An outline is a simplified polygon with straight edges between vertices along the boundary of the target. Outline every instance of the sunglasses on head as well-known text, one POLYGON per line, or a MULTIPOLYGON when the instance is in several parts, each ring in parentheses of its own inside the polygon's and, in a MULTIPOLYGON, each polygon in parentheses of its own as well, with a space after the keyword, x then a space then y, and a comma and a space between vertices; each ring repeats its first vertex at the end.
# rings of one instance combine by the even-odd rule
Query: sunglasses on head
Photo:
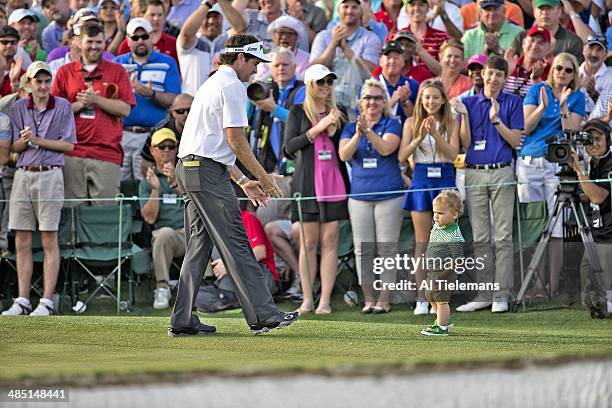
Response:
POLYGON ((8 40, 2 39, 1 41, 0 39, 0 44, 5 45, 16 45, 18 41, 16 40, 8 40))
POLYGON ((151 37, 150 36, 149 34, 143 34, 141 35, 134 35, 130 37, 132 41, 134 41, 136 42, 140 40, 141 39, 146 41, 147 40, 151 37))
POLYGON ((322 86, 326 85, 331 86, 333 85, 335 80, 331 77, 325 77, 327 78, 323 78, 316 81, 316 83, 318 86, 322 86))
POLYGON ((160 150, 172 150, 176 149, 176 144, 172 143, 168 143, 166 144, 162 144, 155 146, 160 150))
POLYGON ((180 115, 187 114, 190 112, 190 108, 185 108, 181 109, 174 109, 174 111, 175 113, 180 115))
POLYGON ((561 65, 558 65, 554 67, 555 70, 559 72, 564 70, 567 74, 571 74, 574 73, 574 68, 569 67, 565 67, 561 65))
POLYGON ((367 101, 380 101, 384 100, 384 96, 380 95, 364 95, 363 99, 367 101))

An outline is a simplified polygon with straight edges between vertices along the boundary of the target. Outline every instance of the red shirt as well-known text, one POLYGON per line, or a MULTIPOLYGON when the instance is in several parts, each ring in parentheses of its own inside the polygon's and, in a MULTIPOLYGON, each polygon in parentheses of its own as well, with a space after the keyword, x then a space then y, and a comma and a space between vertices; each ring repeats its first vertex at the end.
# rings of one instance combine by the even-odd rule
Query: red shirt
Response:
POLYGON ((393 18, 384 8, 384 6, 381 2, 380 10, 374 14, 375 18, 377 22, 381 22, 385 24, 390 34, 397 32, 397 19, 393 19, 393 18))
MULTIPOLYGON (((420 63, 409 67, 403 74, 403 75, 413 79, 420 83, 424 81, 433 77, 433 75, 424 63, 420 63)), ((377 78, 381 74, 382 70, 381 66, 377 66, 372 72, 372 77, 377 78)))
MULTIPOLYGON (((169 56, 171 57, 179 64, 176 46, 176 38, 168 35, 163 32, 158 42, 154 44, 154 50, 169 56)), ((131 52, 128 45, 127 38, 121 42, 117 55, 122 55, 131 52)))
MULTIPOLYGON (((0 96, 5 96, 10 94, 13 93, 10 79, 8 73, 4 76, 4 79, 0 88, 0 96)), ((23 70, 21 70, 21 76, 20 74, 19 78, 26 72, 23 70)))
MULTIPOLYGON (((83 68, 80 61, 75 61, 60 67, 54 80, 51 91, 53 95, 65 98, 71 103, 75 102, 77 93, 88 88, 85 78, 89 78, 93 88, 103 96, 124 101, 133 107, 136 102, 127 74, 122 65, 101 59, 92 73, 88 73, 83 68)), ((72 156, 95 159, 122 165, 123 154, 121 143, 122 137, 123 119, 108 113, 96 106, 93 117, 85 118, 85 109, 75 114, 77 141, 73 151, 65 154, 72 156)))
POLYGON ((279 276, 276 269, 275 262, 275 254, 274 249, 265 232, 263 226, 257 217, 250 212, 241 210, 241 216, 249 242, 252 248, 254 248, 259 245, 265 245, 266 251, 266 257, 259 262, 263 264, 271 271, 274 277, 275 281, 279 281, 279 276))
MULTIPOLYGON (((425 50, 437 60, 439 60, 439 51, 441 46, 444 41, 450 38, 448 34, 444 31, 438 30, 428 26, 425 35, 420 39, 424 50, 425 50)), ((425 78, 426 80, 434 76, 424 63, 419 62, 410 69, 406 75, 411 77, 421 83, 425 78)), ((410 25, 402 29, 402 30, 410 32, 410 25)))

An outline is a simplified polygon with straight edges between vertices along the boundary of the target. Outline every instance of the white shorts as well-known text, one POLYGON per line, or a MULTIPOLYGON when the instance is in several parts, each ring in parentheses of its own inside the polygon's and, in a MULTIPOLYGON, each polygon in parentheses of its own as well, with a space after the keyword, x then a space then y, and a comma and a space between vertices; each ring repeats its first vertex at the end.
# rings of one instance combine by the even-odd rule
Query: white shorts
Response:
MULTIPOLYGON (((554 209, 555 196, 559 185, 559 178, 555 175, 558 170, 558 165, 551 163, 543 157, 526 157, 519 157, 516 162, 516 176, 518 184, 517 189, 519 200, 522 203, 540 202, 547 201, 548 213, 551 217, 554 209)), ((563 238, 563 216, 559 216, 554 226, 551 237, 558 238, 563 238)))

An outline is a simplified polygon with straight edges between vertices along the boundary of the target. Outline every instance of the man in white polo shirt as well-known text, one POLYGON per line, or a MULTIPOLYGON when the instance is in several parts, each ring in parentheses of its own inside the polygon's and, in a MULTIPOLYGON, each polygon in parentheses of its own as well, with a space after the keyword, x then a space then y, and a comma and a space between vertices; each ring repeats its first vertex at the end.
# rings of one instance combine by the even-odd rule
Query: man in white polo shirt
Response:
POLYGON ((255 73, 259 62, 270 62, 263 52, 263 43, 258 41, 256 37, 246 34, 238 34, 229 38, 221 55, 221 65, 218 71, 201 86, 196 94, 184 129, 179 148, 176 176, 179 188, 185 192, 185 227, 188 233, 186 252, 181 270, 176 301, 168 331, 169 336, 188 336, 214 333, 216 329, 200 322, 193 309, 205 268, 209 261, 214 243, 233 282, 246 320, 253 334, 266 333, 269 329, 287 327, 300 316, 297 312, 285 313, 278 311, 266 284, 265 279, 250 246, 241 218, 237 199, 232 188, 230 177, 240 186, 251 200, 266 206, 269 197, 282 197, 274 176, 266 173, 254 156, 244 135, 244 129, 248 124, 246 110, 247 95, 243 83, 255 73), (251 181, 234 166, 236 156, 258 181, 251 181))

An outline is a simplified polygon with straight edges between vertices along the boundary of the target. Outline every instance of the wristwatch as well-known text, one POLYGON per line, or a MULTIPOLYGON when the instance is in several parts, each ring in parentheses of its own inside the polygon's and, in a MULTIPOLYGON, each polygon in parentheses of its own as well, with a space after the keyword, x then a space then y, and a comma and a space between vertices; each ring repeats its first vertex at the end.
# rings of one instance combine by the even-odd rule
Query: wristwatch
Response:
POLYGON ((493 125, 496 126, 500 124, 500 122, 498 119, 496 122, 492 122, 493 125))
POLYGON ((248 180, 247 176, 243 174, 236 182, 236 183, 238 186, 242 186, 243 183, 247 180, 248 180))

